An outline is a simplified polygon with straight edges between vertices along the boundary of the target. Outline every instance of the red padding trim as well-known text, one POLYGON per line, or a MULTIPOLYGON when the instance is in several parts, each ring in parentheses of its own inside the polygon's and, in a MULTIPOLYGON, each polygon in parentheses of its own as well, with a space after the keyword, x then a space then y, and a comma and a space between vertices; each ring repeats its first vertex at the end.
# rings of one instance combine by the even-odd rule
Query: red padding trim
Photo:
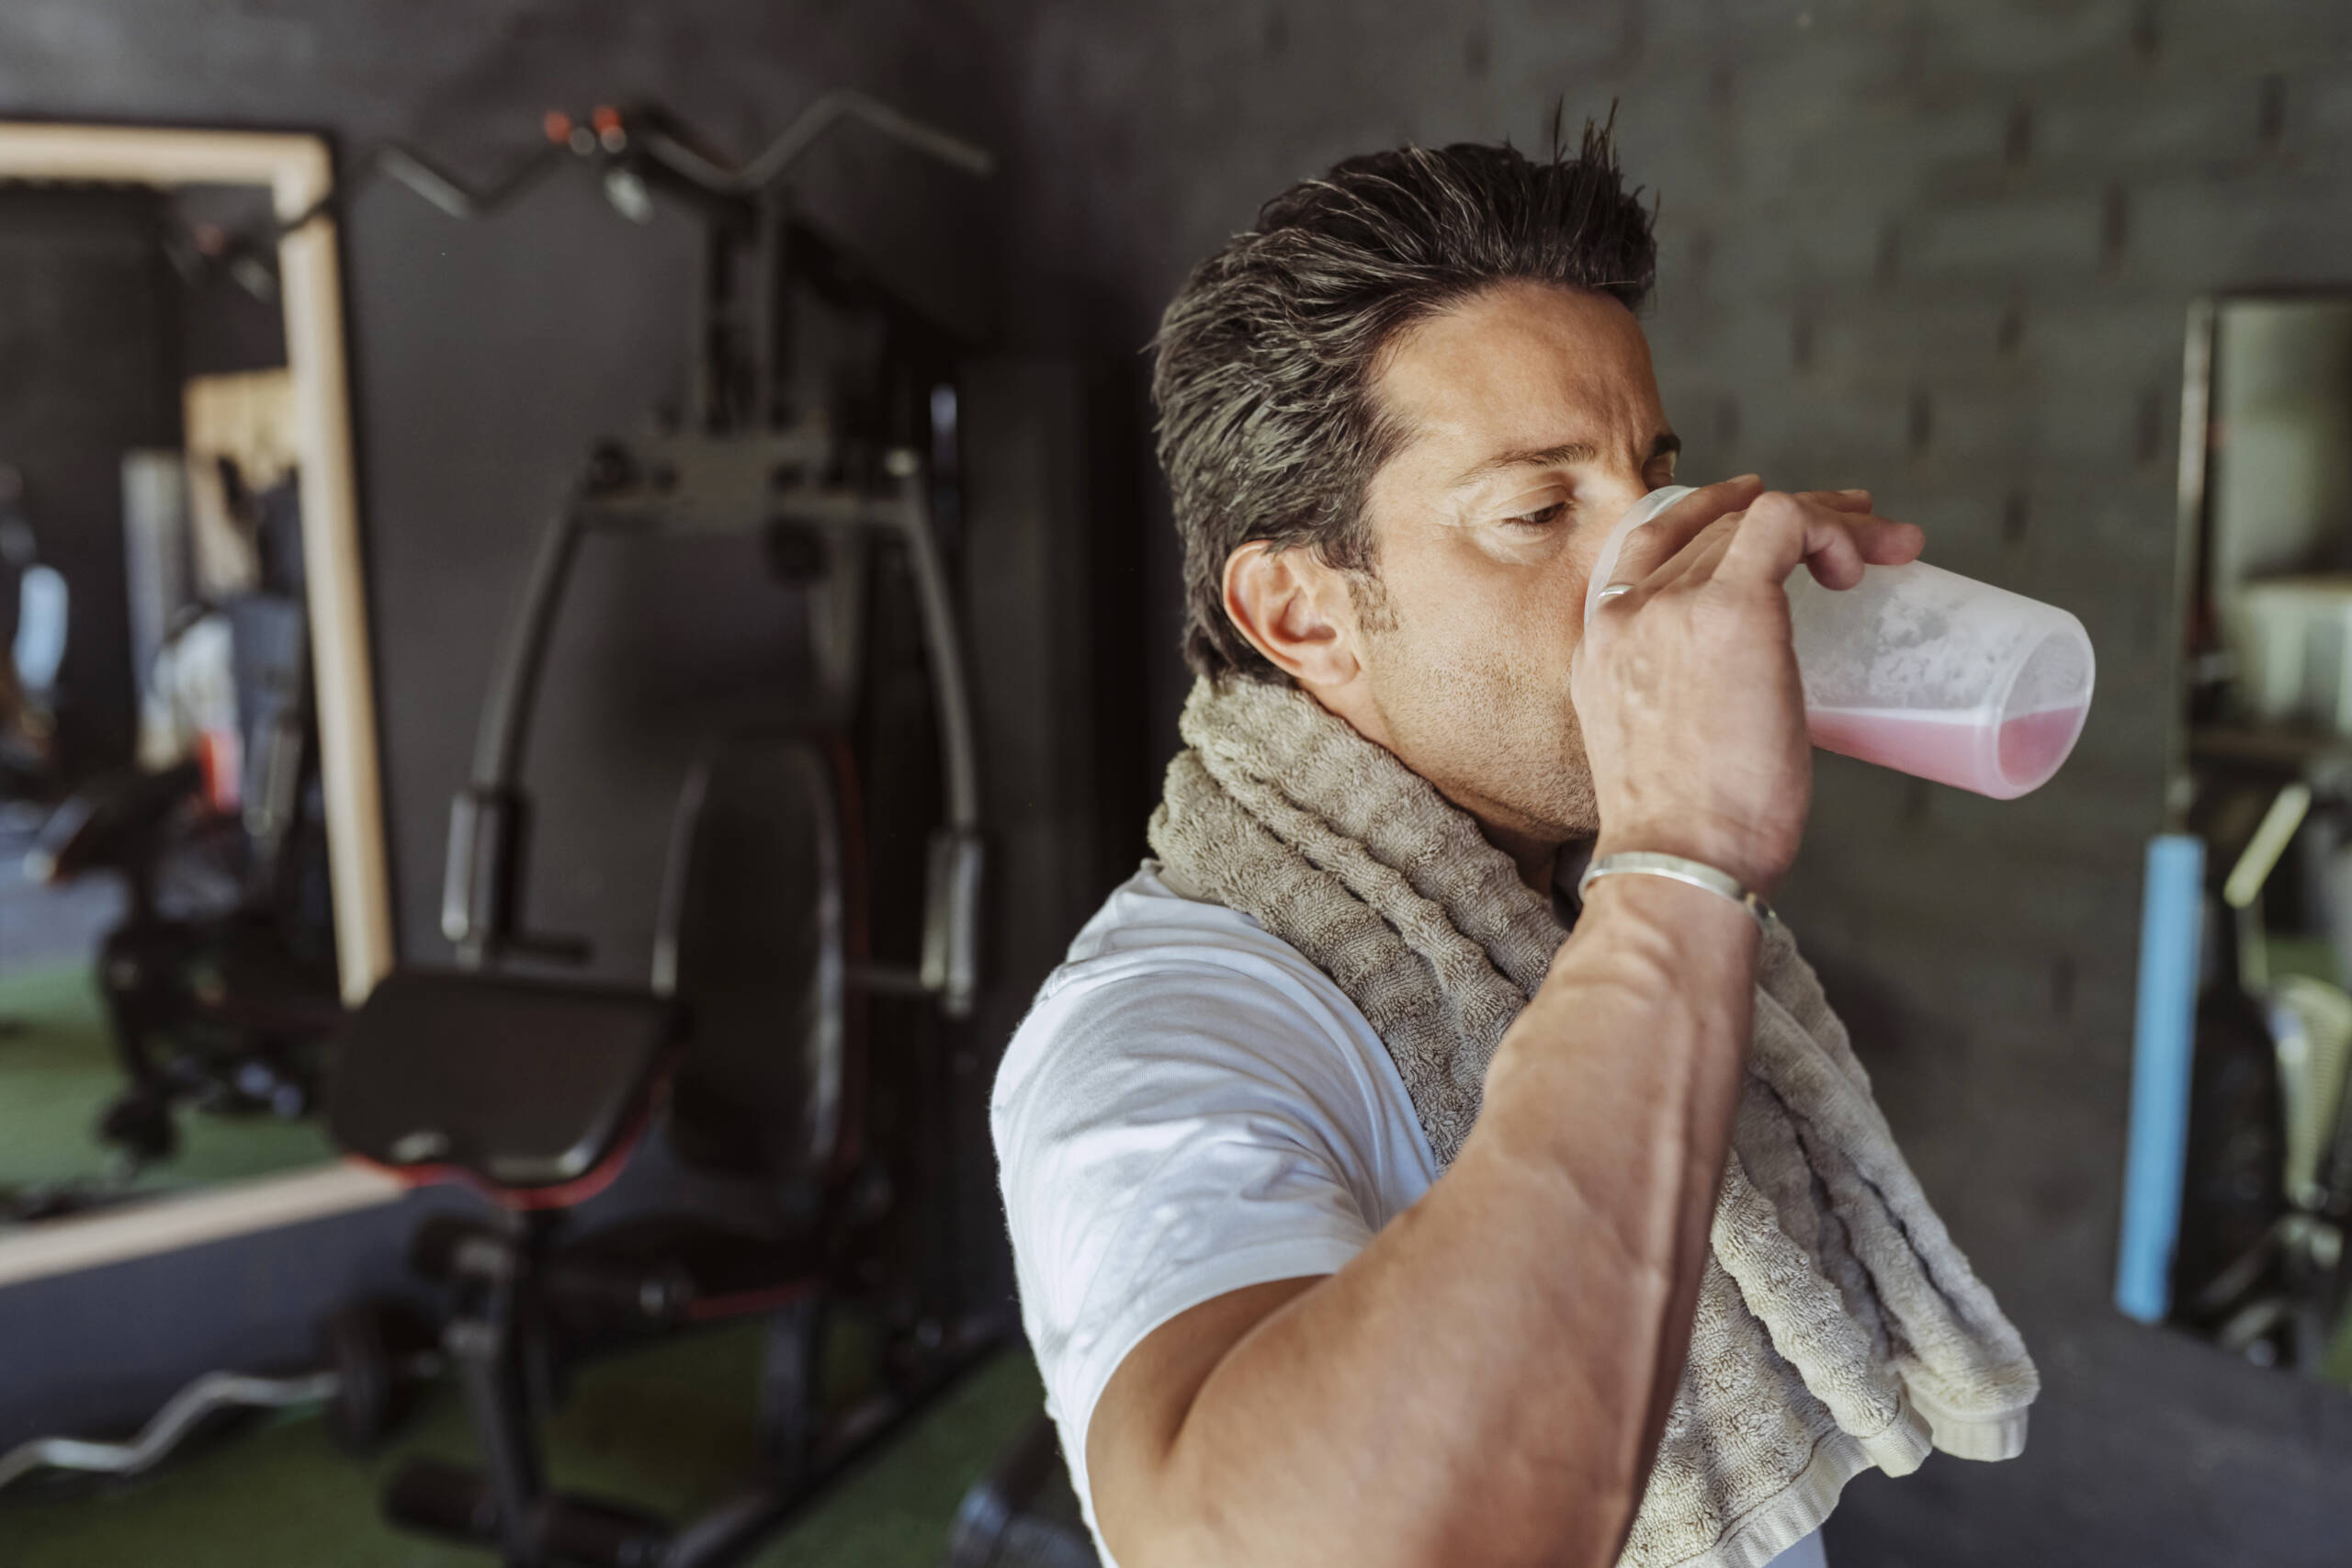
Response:
POLYGON ((775 1310, 822 1292, 826 1281, 820 1277, 759 1290, 698 1299, 688 1305, 686 1315, 690 1321, 705 1321, 775 1310))
POLYGON ((511 1212, 538 1212, 576 1207, 606 1190, 628 1164, 666 1100, 681 1052, 675 1043, 665 1049, 663 1061, 656 1067, 654 1081, 629 1124, 604 1159, 582 1175, 569 1181, 546 1187, 518 1188, 505 1187, 467 1167, 447 1162, 393 1167, 354 1153, 345 1157, 384 1173, 409 1187, 445 1183, 465 1187, 511 1212))

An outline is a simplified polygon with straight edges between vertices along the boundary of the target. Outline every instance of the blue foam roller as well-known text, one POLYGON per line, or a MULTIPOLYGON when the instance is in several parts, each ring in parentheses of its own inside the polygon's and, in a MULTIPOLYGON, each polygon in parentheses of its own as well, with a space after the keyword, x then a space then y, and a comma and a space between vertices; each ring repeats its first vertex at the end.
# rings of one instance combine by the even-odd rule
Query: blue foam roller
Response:
POLYGON ((2188 1121, 2202 917, 2204 847, 2200 839, 2186 835, 2160 835, 2150 840, 2146 859, 2122 1219, 2114 1292, 2119 1310, 2142 1323, 2160 1323, 2170 1309, 2170 1269, 2178 1232, 2188 1121))

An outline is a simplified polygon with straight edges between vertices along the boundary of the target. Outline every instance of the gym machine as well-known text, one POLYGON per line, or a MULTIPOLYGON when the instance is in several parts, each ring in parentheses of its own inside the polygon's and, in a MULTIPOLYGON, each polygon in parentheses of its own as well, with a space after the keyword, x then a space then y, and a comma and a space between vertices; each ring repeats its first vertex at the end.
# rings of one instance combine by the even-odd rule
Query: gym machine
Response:
MULTIPOLYGON (((510 1568, 562 1562, 698 1567, 734 1560, 854 1453, 1008 1330, 1004 1311, 944 1312, 907 1281, 908 1246, 889 1236, 907 1183, 895 1179, 867 1058, 887 1021, 913 1039, 969 1013, 978 987, 981 843, 976 748, 947 570, 934 531, 937 360, 911 348, 861 399, 794 397, 786 347, 793 289, 803 287, 890 321, 886 345, 922 335, 790 210, 777 182, 822 130, 851 118, 969 170, 986 155, 853 95, 832 95, 741 169, 729 168, 661 111, 599 109, 584 125, 550 116, 550 147, 594 163, 616 209, 642 219, 658 195, 686 202, 708 235, 686 406, 652 434, 600 444, 540 543, 481 717, 470 783, 452 805, 442 919, 458 966, 394 972, 355 1016, 337 1061, 328 1126, 342 1147, 413 1180, 458 1179, 493 1200, 489 1218, 440 1218, 421 1227, 411 1261, 455 1303, 440 1342, 463 1387, 485 1461, 480 1472, 419 1461, 394 1477, 385 1504, 395 1522, 494 1548, 510 1568), (521 897, 531 810, 521 771, 540 672, 573 563, 586 540, 611 535, 665 541, 718 533, 757 538, 772 577, 805 596, 809 693, 790 721, 718 737, 689 778, 675 813, 650 975, 640 987, 586 986, 547 977, 546 967, 584 959, 584 943, 532 929, 521 897), (767 1478, 738 1500, 684 1528, 548 1488, 535 1435, 571 1361, 610 1344, 745 1314, 768 1320, 761 1422, 767 1478), (939 821, 922 860, 920 953, 909 963, 878 962, 867 950, 868 919, 892 888, 861 828, 861 778, 920 754, 936 767, 939 821), (700 1179, 693 1202, 605 1221, 579 1213, 658 1128, 673 1159, 700 1179), (829 1318, 865 1311, 884 1325, 879 1393, 835 1416, 818 1389, 829 1318), (883 621, 897 618, 920 649, 920 700, 876 667, 883 621), (932 739, 907 743, 915 713, 927 712, 932 739)), ((373 164, 470 217, 493 209, 529 184, 547 154, 477 195, 400 151, 373 164)), ((346 1359, 388 1363, 368 1338, 346 1319, 346 1359)))

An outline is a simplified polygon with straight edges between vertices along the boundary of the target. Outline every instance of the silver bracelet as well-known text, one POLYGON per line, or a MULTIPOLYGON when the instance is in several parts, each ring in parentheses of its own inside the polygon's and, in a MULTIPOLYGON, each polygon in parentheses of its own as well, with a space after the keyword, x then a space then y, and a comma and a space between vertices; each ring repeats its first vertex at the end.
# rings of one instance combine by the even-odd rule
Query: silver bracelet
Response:
POLYGON ((1710 891, 1740 906, 1755 918, 1762 933, 1769 938, 1780 922, 1769 903, 1728 874, 1702 863, 1675 855, 1651 852, 1624 852, 1595 859, 1589 864, 1577 884, 1579 900, 1595 879, 1614 874, 1634 874, 1656 875, 1710 891))

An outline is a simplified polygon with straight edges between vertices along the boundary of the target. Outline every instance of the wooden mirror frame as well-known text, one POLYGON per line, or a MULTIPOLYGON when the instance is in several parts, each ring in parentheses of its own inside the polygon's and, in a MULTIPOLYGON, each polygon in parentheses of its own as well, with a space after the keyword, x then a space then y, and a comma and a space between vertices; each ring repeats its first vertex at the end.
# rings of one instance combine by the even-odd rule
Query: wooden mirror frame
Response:
MULTIPOLYGON (((280 237, 278 257, 288 361, 294 386, 299 486, 340 989, 346 1005, 356 1005, 391 966, 394 947, 355 472, 335 220, 321 207, 334 186, 329 145, 318 135, 0 120, 0 183, 67 182, 174 187, 196 185, 266 186, 280 223, 310 218, 280 237)), ((0 1286, 388 1201, 401 1190, 388 1176, 345 1161, 150 1199, 29 1226, 0 1238, 0 1286)))

